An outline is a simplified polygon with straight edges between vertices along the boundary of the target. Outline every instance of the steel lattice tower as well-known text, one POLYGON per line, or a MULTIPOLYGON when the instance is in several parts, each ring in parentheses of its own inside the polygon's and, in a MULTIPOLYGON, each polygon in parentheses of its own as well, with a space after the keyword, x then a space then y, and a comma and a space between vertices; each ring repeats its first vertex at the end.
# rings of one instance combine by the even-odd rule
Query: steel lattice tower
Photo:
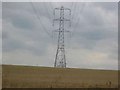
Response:
POLYGON ((56 19, 57 18, 54 18, 53 23, 54 26, 54 21, 58 21, 59 23, 59 29, 55 30, 55 32, 58 32, 58 41, 57 50, 56 54, 55 59, 54 67, 65 68, 66 68, 66 62, 65 51, 64 38, 64 34, 65 32, 69 32, 70 31, 66 31, 64 28, 64 22, 66 21, 70 21, 70 19, 66 19, 65 16, 65 11, 69 11, 69 17, 71 14, 71 10, 67 8, 64 8, 62 5, 61 8, 55 8, 54 11, 54 17, 56 14, 56 10, 59 10, 60 14, 60 17, 56 19))

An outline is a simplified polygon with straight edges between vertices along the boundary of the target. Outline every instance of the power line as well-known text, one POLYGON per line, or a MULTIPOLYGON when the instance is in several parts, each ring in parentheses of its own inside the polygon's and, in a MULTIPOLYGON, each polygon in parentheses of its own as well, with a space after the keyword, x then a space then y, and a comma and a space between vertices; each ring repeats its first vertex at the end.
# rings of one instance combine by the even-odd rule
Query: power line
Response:
POLYGON ((41 21, 42 21, 40 17, 37 13, 37 12, 36 8, 35 8, 33 3, 31 1, 30 3, 31 5, 35 14, 36 14, 36 18, 37 17, 39 21, 41 26, 42 26, 44 31, 52 38, 51 34, 47 31, 45 27, 41 21))
POLYGON ((80 15, 79 14, 81 13, 82 7, 81 2, 80 5, 76 4, 76 10, 77 8, 76 12, 77 11, 75 15, 76 15, 74 19, 76 21, 78 21, 78 19, 80 15))
MULTIPOLYGON (((79 16, 75 25, 75 28, 76 28, 77 28, 77 27, 79 24, 80 18, 81 20, 81 13, 82 13, 84 9, 86 4, 84 4, 81 9, 80 12, 80 16, 78 15, 79 16)), ((72 33, 74 33, 76 30, 77 29, 74 29, 74 32, 72 33)), ((73 37, 74 34, 73 34, 72 34, 71 38, 72 37, 73 37)))
MULTIPOLYGON (((83 11, 85 6, 85 5, 84 3, 80 11, 80 16, 83 11)), ((79 15, 78 21, 76 25, 77 26, 81 18, 79 15)))
POLYGON ((53 2, 49 2, 50 6, 52 10, 54 9, 52 3, 53 2))
MULTIPOLYGON (((51 17, 50 13, 48 9, 48 5, 45 4, 45 7, 46 11, 49 16, 50 19, 51 17)), ((50 9, 50 8, 49 7, 49 9, 50 9)))
POLYGON ((72 9, 73 13, 71 17, 71 22, 73 20, 75 13, 76 7, 76 3, 74 4, 73 2, 73 11, 72 9))

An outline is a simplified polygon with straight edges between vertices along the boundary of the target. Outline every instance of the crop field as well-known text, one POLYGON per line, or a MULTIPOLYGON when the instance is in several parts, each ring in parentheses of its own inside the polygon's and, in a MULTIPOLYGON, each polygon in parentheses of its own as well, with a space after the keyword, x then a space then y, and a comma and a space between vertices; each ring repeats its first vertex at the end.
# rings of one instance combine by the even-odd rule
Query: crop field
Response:
POLYGON ((2 87, 5 88, 114 88, 118 87, 118 71, 112 70, 99 70, 85 69, 67 68, 60 68, 44 67, 30 66, 26 66, 8 65, 2 65, 2 87))

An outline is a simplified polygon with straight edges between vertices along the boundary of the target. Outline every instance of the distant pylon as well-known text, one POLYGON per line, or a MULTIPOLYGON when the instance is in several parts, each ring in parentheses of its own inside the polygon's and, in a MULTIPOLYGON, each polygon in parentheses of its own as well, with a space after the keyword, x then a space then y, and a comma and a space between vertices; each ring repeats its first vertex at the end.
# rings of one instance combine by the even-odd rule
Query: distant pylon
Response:
POLYGON ((68 13, 69 17, 71 14, 71 10, 67 8, 64 8, 62 5, 61 8, 55 8, 54 11, 54 18, 56 14, 56 10, 59 10, 60 14, 60 17, 56 19, 55 17, 53 20, 53 24, 54 26, 54 21, 59 21, 59 29, 55 30, 55 32, 58 32, 58 41, 57 50, 56 54, 55 59, 54 67, 65 68, 66 68, 66 60, 65 51, 64 38, 64 34, 65 32, 69 32, 70 31, 66 31, 64 28, 64 22, 66 21, 70 21, 70 19, 67 19, 65 16, 65 11, 69 11, 69 15, 68 13))

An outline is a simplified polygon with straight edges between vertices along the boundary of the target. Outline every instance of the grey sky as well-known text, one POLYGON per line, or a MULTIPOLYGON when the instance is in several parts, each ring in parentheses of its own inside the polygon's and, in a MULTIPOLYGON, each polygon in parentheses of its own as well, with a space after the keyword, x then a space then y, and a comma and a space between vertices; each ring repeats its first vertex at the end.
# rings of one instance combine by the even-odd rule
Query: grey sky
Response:
MULTIPOLYGON (((3 30, 2 34, 3 46, 3 64, 13 64, 30 65, 49 66, 53 66, 54 62, 55 55, 57 47, 57 33, 54 33, 52 39, 52 31, 58 28, 56 23, 56 27, 52 27, 53 12, 53 8, 59 7, 62 5, 65 7, 70 8, 72 11, 72 18, 71 29, 66 23, 66 29, 71 31, 71 39, 69 34, 66 34, 65 41, 66 39, 65 47, 66 45, 66 50, 67 66, 70 67, 82 68, 101 69, 118 69, 118 35, 118 6, 117 2, 106 2, 108 3, 102 2, 97 3, 99 2, 79 3, 69 3, 71 2, 63 3, 44 3, 46 2, 33 3, 36 9, 37 13, 40 17, 40 20, 38 20, 37 16, 29 2, 25 3, 25 2, 12 3, 6 2, 8 3, 3 3, 2 11, 3 19, 2 17, 3 30), (50 36, 46 33, 49 32, 50 36)), ((58 14, 57 17, 59 16, 58 14)))

